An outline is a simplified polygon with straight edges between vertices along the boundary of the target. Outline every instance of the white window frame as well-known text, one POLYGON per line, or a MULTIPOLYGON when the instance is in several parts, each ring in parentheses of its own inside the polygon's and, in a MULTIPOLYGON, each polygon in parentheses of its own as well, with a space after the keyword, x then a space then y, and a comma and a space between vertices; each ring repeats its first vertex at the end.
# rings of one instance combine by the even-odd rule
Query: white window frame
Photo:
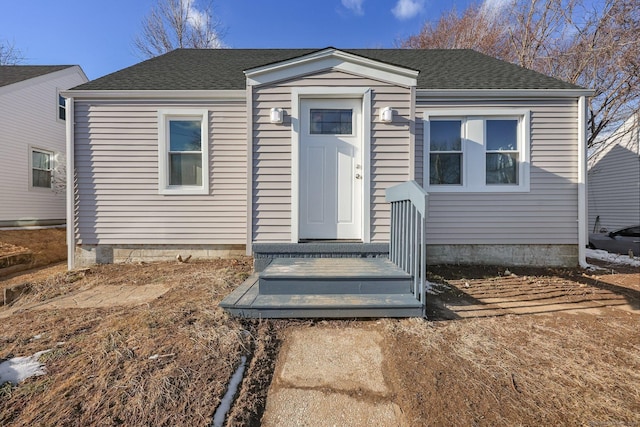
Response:
POLYGON ((427 192, 483 192, 490 193, 513 192, 530 192, 530 151, 531 147, 530 128, 530 109, 516 109, 496 108, 494 109, 455 109, 429 110, 424 112, 423 119, 423 186, 427 192), (486 121, 496 119, 518 119, 518 184, 486 184, 486 121), (462 184, 430 184, 430 120, 462 120, 462 184))
POLYGON ((33 146, 29 146, 28 153, 29 162, 29 167, 28 172, 29 176, 28 180, 29 184, 29 190, 34 191, 39 191, 50 192, 54 191, 54 187, 53 182, 56 165, 56 159, 55 152, 37 147, 33 146), (49 155, 50 159, 50 167, 51 179, 49 187, 41 187, 33 185, 33 171, 34 167, 33 162, 33 153, 36 152, 43 153, 49 155))
POLYGON ((162 109, 158 111, 158 172, 159 194, 168 195, 198 195, 209 194, 210 179, 209 172, 209 157, 208 110, 204 109, 162 109), (202 186, 173 185, 169 185, 169 150, 170 146, 169 141, 169 124, 171 120, 201 120, 201 130, 202 178, 202 186))

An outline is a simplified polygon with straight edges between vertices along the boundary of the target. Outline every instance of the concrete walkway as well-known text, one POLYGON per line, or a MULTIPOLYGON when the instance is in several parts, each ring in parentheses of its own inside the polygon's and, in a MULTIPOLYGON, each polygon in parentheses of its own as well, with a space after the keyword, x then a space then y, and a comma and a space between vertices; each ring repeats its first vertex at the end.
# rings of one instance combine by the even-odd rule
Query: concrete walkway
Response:
POLYGON ((279 354, 273 379, 268 394, 267 403, 262 426, 294 426, 406 426, 401 409, 393 402, 391 392, 384 378, 383 354, 381 344, 383 338, 378 331, 352 328, 333 328, 314 327, 310 328, 296 328, 287 332, 282 349, 279 354))
POLYGON ((0 308, 0 319, 8 317, 16 313, 32 310, 44 310, 78 308, 103 308, 119 306, 133 306, 146 303, 159 297, 168 291, 169 287, 163 283, 153 283, 155 284, 140 285, 96 286, 92 288, 73 293, 69 295, 65 295, 42 302, 33 302, 7 307, 0 308))

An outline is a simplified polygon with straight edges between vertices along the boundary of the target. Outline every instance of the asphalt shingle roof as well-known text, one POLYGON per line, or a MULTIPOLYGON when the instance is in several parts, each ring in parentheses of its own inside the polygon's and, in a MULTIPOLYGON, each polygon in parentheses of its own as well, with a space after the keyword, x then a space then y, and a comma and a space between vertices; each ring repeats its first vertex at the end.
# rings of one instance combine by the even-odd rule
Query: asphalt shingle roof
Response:
MULTIPOLYGON (((294 58, 318 51, 318 49, 178 49, 164 55, 156 57, 76 87, 72 90, 232 90, 245 89, 246 80, 243 71, 249 69, 294 58)), ((417 89, 580 89, 580 87, 562 81, 471 50, 364 49, 339 49, 353 54, 419 71, 417 89)))
POLYGON ((0 87, 16 83, 50 73, 71 67, 73 65, 2 65, 0 68, 0 87))

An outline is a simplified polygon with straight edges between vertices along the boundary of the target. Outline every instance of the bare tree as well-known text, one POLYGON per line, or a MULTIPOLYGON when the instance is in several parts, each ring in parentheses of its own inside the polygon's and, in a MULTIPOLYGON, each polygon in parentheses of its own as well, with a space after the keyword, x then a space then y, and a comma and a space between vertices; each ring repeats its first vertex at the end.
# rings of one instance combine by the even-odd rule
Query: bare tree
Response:
POLYGON ((420 33, 401 42, 401 46, 411 48, 470 48, 569 82, 595 90, 595 95, 589 99, 588 134, 588 146, 592 145, 621 124, 625 119, 639 110, 640 98, 640 43, 640 6, 638 0, 512 0, 507 2, 498 3, 501 7, 489 7, 487 2, 480 6, 471 5, 460 14, 452 11, 442 16, 435 25, 427 22, 420 33))
POLYGON ((155 6, 153 6, 148 16, 143 20, 141 33, 134 40, 134 48, 144 57, 149 58, 168 52, 177 48, 219 48, 223 47, 221 40, 222 26, 213 14, 212 2, 201 4, 196 0, 158 0, 155 6))
POLYGON ((4 41, 0 41, 0 65, 16 65, 21 64, 24 60, 24 58, 21 51, 16 48, 13 42, 4 41))
POLYGON ((476 4, 471 4, 459 14, 455 8, 442 15, 436 23, 426 22, 420 33, 400 42, 401 47, 419 49, 423 48, 446 49, 473 49, 494 57, 505 58, 509 53, 509 48, 504 34, 504 30, 496 18, 496 13, 476 4))

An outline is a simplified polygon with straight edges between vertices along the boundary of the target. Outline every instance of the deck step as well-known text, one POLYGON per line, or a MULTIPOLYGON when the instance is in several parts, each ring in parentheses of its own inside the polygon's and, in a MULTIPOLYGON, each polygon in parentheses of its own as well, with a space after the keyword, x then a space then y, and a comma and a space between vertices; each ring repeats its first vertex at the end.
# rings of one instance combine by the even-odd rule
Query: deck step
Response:
POLYGON ((358 258, 288 258, 274 260, 264 271, 254 274, 222 301, 219 305, 232 314, 238 316, 252 318, 345 318, 368 317, 422 317, 422 305, 410 291, 411 277, 386 259, 358 258))
POLYGON ((384 259, 338 259, 317 258, 313 259, 275 259, 260 275, 260 294, 271 295, 322 294, 402 294, 411 292, 411 277, 388 260, 384 259))

